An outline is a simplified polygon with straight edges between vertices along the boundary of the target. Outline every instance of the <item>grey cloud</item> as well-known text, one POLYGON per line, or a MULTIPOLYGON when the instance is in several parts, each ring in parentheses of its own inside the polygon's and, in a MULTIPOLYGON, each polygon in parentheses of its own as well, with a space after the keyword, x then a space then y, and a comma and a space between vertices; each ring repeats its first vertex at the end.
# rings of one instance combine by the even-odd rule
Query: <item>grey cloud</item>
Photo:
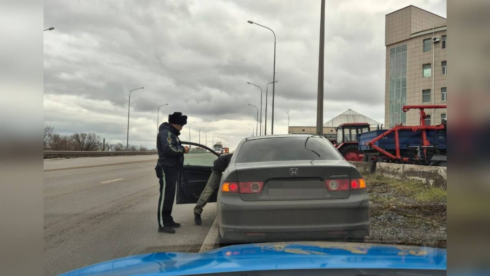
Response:
MULTIPOLYGON (((254 20, 275 29, 278 38, 276 78, 280 81, 276 86, 276 114, 285 114, 286 110, 309 111, 316 107, 319 19, 319 1, 268 0, 238 1, 106 1, 100 2, 60 0, 50 0, 45 2, 45 24, 57 28, 45 36, 45 94, 74 95, 100 101, 109 101, 117 108, 127 108, 128 91, 143 85, 145 89, 134 94, 131 105, 133 109, 149 119, 153 118, 158 105, 169 102, 168 110, 178 110, 209 121, 224 119, 250 120, 254 113, 246 103, 259 104, 258 90, 245 83, 249 81, 261 85, 265 93, 265 83, 272 81, 272 34, 267 30, 247 24, 246 20, 254 20)), ((378 1, 372 1, 373 10, 356 8, 359 2, 350 1, 327 1, 325 64, 325 100, 343 111, 354 105, 364 107, 360 112, 370 117, 371 106, 379 106, 383 113, 384 89, 384 14, 409 2, 387 1, 385 9, 378 7, 378 1)), ((430 5, 421 0, 414 4, 424 8, 444 9, 443 0, 430 5)), ((63 123, 63 115, 54 112, 50 118, 68 128, 73 122, 63 123)), ((94 113, 106 111, 95 106, 86 108, 94 113)), ((76 123, 80 128, 99 129, 94 126, 76 123)), ((121 130, 111 128, 106 128, 114 133, 121 130)))

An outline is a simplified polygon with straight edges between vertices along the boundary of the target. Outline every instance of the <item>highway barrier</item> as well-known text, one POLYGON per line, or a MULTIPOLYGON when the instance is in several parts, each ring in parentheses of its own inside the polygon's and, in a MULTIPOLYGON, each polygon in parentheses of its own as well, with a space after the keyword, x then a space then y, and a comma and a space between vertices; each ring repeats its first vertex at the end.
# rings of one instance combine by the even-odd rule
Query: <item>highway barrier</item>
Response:
POLYGON ((44 159, 61 158, 85 157, 92 157, 113 156, 117 156, 140 155, 153 155, 157 154, 157 151, 62 151, 44 150, 44 159))

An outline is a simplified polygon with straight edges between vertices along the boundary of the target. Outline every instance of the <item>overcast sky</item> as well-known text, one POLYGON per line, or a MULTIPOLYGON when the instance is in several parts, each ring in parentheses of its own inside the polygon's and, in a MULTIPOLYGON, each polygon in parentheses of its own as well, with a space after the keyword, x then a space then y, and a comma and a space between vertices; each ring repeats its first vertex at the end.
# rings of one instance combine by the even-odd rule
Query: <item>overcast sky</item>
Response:
MULTIPOLYGON (((56 132, 66 134, 77 132, 94 132, 111 143, 126 142, 128 95, 130 90, 142 86, 146 87, 131 94, 130 144, 154 148, 157 125, 157 107, 167 103, 160 115, 160 122, 165 121, 169 113, 179 110, 190 117, 192 141, 198 142, 198 128, 202 128, 201 143, 205 142, 204 131, 208 132, 207 143, 211 146, 212 134, 223 139, 225 146, 235 147, 239 141, 250 134, 255 123, 256 110, 246 104, 260 105, 260 91, 246 82, 253 82, 264 89, 264 107, 266 83, 272 82, 273 56, 273 36, 271 32, 256 25, 246 24, 249 19, 273 29, 277 36, 275 119, 275 134, 287 133, 287 111, 291 116, 291 125, 315 126, 316 118, 320 0, 169 0, 101 1, 45 0, 45 28, 55 26, 55 31, 44 32, 44 44, 45 94, 44 98, 45 124, 54 126, 56 132)), ((384 85, 385 67, 384 25, 385 14, 412 4, 446 18, 446 0, 390 0, 378 1, 326 0, 325 58, 325 91, 324 122, 350 108, 382 123, 384 119, 384 85)), ((271 97, 272 85, 269 89, 268 125, 270 134, 271 97)), ((188 126, 183 129, 181 140, 188 140, 188 126)))

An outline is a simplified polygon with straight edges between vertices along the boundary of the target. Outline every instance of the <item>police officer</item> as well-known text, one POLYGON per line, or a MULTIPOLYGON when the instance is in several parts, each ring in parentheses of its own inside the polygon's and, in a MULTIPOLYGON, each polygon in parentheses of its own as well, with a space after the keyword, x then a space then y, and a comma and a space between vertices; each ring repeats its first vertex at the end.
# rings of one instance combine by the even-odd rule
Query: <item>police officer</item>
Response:
POLYGON ((178 137, 183 126, 187 124, 187 117, 180 112, 175 112, 169 115, 168 122, 162 123, 159 128, 159 132, 157 136, 157 145, 159 158, 155 169, 160 185, 160 194, 158 206, 158 216, 159 232, 171 233, 175 233, 175 228, 180 227, 180 224, 175 222, 171 216, 172 208, 174 203, 176 187, 179 175, 183 168, 184 157, 183 154, 189 151, 189 147, 183 147, 178 137))
POLYGON ((207 203, 212 194, 216 192, 219 187, 223 171, 225 171, 230 162, 231 158, 232 158, 232 154, 226 154, 221 156, 216 160, 215 160, 212 172, 204 189, 199 198, 194 210, 195 223, 198 225, 202 225, 201 215, 203 211, 203 208, 207 203))

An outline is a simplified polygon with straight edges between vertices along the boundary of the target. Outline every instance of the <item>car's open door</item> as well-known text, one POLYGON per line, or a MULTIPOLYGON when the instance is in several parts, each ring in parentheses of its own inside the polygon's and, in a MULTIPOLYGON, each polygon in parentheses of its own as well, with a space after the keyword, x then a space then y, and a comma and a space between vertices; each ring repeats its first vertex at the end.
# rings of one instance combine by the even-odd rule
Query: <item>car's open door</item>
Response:
MULTIPOLYGON (((213 164, 219 155, 219 154, 207 147, 200 144, 182 141, 182 145, 188 145, 192 146, 190 152, 184 155, 184 165, 180 180, 178 183, 176 204, 184 204, 197 203, 198 200, 207 183, 212 171, 213 164)), ((217 194, 217 190, 216 193, 210 198, 208 202, 216 202, 217 194)))

